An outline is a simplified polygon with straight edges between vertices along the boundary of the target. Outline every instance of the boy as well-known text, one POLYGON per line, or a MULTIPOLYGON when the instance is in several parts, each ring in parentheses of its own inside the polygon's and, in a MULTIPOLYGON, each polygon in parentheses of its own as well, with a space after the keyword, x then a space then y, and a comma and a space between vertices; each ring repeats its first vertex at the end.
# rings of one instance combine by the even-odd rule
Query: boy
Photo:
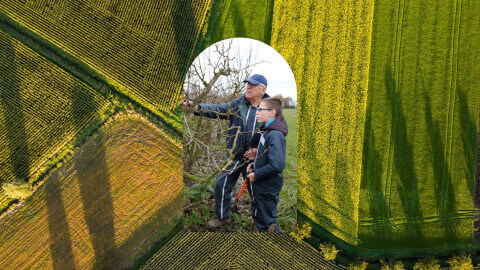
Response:
POLYGON ((283 177, 282 172, 285 168, 286 150, 286 142, 285 137, 288 132, 287 124, 282 114, 282 104, 279 98, 264 98, 257 109, 256 117, 259 123, 264 123, 261 129, 255 161, 248 165, 247 169, 249 182, 249 191, 252 196, 252 215, 260 232, 279 232, 279 228, 277 222, 277 205, 279 198, 279 194, 283 185, 283 177))

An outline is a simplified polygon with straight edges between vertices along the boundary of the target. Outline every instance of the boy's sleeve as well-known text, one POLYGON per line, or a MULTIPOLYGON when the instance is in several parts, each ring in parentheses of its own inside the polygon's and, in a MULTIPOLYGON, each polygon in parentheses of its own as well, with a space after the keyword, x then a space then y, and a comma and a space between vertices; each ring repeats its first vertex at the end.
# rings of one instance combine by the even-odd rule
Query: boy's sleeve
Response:
POLYGON ((281 173, 284 169, 286 165, 285 158, 286 160, 286 143, 285 138, 282 133, 279 131, 268 137, 267 142, 266 142, 270 148, 265 154, 268 158, 268 163, 261 167, 255 169, 254 176, 256 181, 260 181, 274 174, 281 173))
POLYGON ((216 119, 218 117, 221 119, 228 119, 228 117, 224 115, 220 115, 226 113, 230 110, 228 109, 233 109, 232 102, 226 102, 228 103, 216 104, 207 104, 201 103, 203 104, 198 104, 199 108, 199 110, 205 110, 210 112, 203 112, 199 111, 193 113, 198 116, 202 116, 216 119), (216 112, 220 113, 222 114, 217 114, 216 112))

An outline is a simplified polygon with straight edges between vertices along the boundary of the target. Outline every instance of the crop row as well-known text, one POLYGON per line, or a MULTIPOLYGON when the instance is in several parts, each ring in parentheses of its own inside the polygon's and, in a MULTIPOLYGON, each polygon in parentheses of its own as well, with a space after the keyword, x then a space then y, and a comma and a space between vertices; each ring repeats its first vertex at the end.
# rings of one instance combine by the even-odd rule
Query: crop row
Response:
MULTIPOLYGON (((2 45, 0 49, 2 72, 0 76, 1 86, 0 121, 0 163, 2 167, 0 174, 0 183, 17 178, 28 179, 76 135, 104 111, 108 101, 95 91, 14 39, 0 31, 0 40, 2 45)), ((2 203, 0 207, 2 208, 6 205, 2 203)))
POLYGON ((319 252, 304 242, 298 242, 286 234, 266 234, 236 233, 206 232, 208 233, 180 232, 155 254, 141 269, 162 269, 172 267, 176 269, 278 269, 342 269, 331 262, 325 261, 319 252))
POLYGON ((209 2, 205 1, 200 4, 193 5, 188 3, 175 4, 177 1, 157 3, 150 1, 117 3, 100 1, 62 1, 54 5, 44 0, 44 4, 28 5, 17 0, 0 3, 0 8, 9 16, 20 22, 102 73, 124 87, 126 92, 144 104, 154 106, 160 110, 170 110, 179 100, 183 78, 203 22, 209 2), (45 14, 46 6, 59 11, 45 14))

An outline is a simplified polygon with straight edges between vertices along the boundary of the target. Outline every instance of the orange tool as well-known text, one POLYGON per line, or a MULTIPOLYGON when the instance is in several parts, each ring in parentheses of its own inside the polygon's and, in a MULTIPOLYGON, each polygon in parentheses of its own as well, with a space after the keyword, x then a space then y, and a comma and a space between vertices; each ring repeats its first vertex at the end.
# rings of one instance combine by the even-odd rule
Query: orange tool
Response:
POLYGON ((238 194, 238 198, 239 200, 244 191, 247 186, 247 178, 245 178, 244 182, 238 194))

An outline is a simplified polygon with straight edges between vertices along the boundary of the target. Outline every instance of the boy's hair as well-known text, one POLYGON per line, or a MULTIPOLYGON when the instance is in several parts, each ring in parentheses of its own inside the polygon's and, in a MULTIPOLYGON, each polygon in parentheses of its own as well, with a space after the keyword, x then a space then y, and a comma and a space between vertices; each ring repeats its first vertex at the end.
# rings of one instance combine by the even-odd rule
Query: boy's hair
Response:
POLYGON ((276 98, 265 98, 260 102, 265 102, 268 108, 270 108, 275 109, 276 113, 275 112, 275 117, 277 117, 282 114, 282 103, 280 99, 276 98))

